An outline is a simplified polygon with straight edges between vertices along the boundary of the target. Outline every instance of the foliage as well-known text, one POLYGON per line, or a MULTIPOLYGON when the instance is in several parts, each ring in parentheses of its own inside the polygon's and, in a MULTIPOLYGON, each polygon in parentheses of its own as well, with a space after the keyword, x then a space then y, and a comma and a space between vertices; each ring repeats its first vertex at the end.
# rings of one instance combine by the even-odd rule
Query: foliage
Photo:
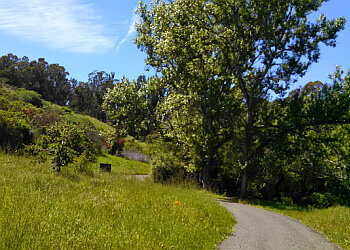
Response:
POLYGON ((241 197, 246 197, 249 181, 256 176, 259 157, 263 151, 264 139, 269 137, 264 128, 268 125, 260 122, 272 121, 274 117, 266 117, 268 92, 282 94, 297 77, 304 75, 309 66, 318 60, 320 53, 319 45, 323 43, 329 46, 334 46, 337 33, 344 28, 345 18, 329 20, 322 14, 315 24, 308 20, 308 15, 317 10, 324 1, 262 1, 258 0, 250 1, 203 1, 178 0, 169 2, 155 1, 149 8, 141 2, 138 11, 141 19, 137 27, 136 45, 147 54, 146 64, 161 73, 161 79, 168 94, 161 106, 171 122, 170 127, 173 133, 193 157, 197 170, 202 171, 203 181, 207 186, 218 170, 218 150, 230 140, 236 140, 235 146, 241 149, 240 165, 242 166, 241 197), (266 118, 261 121, 260 116, 266 118))
MULTIPOLYGON (((12 86, 15 86, 29 90, 33 90, 42 96, 45 100, 53 102, 60 105, 65 105, 68 100, 70 93, 70 84, 67 78, 68 74, 64 67, 60 66, 57 64, 50 64, 43 58, 39 58, 38 61, 29 61, 28 57, 19 58, 15 55, 9 54, 0 58, 0 78, 5 79, 6 83, 12 86)), ((35 106, 40 105, 39 100, 35 97, 32 101, 36 102, 35 106)), ((26 92, 27 94, 31 92, 26 92)), ((34 97, 32 93, 32 98, 34 97)))
POLYGON ((74 123, 85 124, 93 127, 98 131, 106 131, 112 128, 106 123, 100 121, 90 116, 81 114, 75 112, 71 112, 65 115, 65 117, 70 121, 74 123))
POLYGON ((21 89, 17 90, 17 94, 21 97, 19 98, 24 102, 29 103, 33 105, 38 108, 42 108, 43 106, 42 99, 41 95, 34 91, 29 91, 24 89, 21 89))
POLYGON ((33 142, 33 135, 31 132, 30 127, 23 113, 5 111, 0 109, 0 149, 11 151, 15 151, 24 147, 24 145, 28 145, 33 142))
POLYGON ((79 82, 79 83, 74 80, 72 82, 72 96, 69 102, 69 106, 76 110, 80 112, 84 112, 97 119, 102 121, 106 121, 106 114, 102 110, 101 106, 103 101, 103 97, 109 88, 113 88, 113 86, 118 80, 114 79, 114 73, 108 74, 103 71, 99 72, 95 71, 89 74, 89 81, 85 83, 86 82, 79 82))
MULTIPOLYGON (((93 142, 93 147, 99 151, 103 149, 105 138, 100 135, 100 132, 107 131, 112 128, 109 125, 91 117, 86 115, 78 114, 66 106, 60 106, 44 100, 40 99, 40 95, 33 91, 26 90, 22 88, 18 88, 7 84, 1 83, 0 88, 0 110, 6 111, 6 115, 2 115, 4 120, 7 117, 17 117, 18 121, 10 122, 10 128, 24 119, 24 122, 29 129, 30 141, 33 142, 40 138, 44 130, 43 127, 52 125, 66 118, 71 122, 85 126, 90 126, 91 128, 86 131, 86 137, 93 142), (35 103, 42 103, 42 108, 38 108, 32 104, 35 103), (39 100, 34 102, 33 100, 39 100)), ((17 141, 19 147, 22 147, 23 139, 21 136, 12 136, 11 139, 13 143, 17 141)))
POLYGON ((123 156, 126 158, 130 159, 149 163, 151 161, 150 152, 150 148, 147 142, 147 140, 144 142, 137 140, 134 137, 128 136, 124 139, 126 140, 123 149, 123 156))
POLYGON ((255 169, 254 175, 259 177, 253 179, 250 188, 253 192, 253 196, 269 199, 288 197, 292 198, 294 203, 302 205, 312 205, 316 207, 327 207, 333 204, 349 205, 349 186, 350 182, 349 175, 349 153, 348 149, 349 139, 348 135, 349 131, 350 115, 349 110, 350 106, 349 91, 349 73, 344 76, 341 70, 337 67, 335 74, 331 76, 332 84, 308 84, 302 88, 294 91, 285 99, 276 100, 268 106, 278 111, 276 118, 268 129, 264 132, 270 136, 260 139, 270 143, 261 150, 262 154, 257 159, 261 169, 255 169))
POLYGON ((157 185, 149 181, 142 182, 123 178, 120 174, 114 172, 110 174, 96 173, 92 176, 73 172, 65 167, 60 174, 53 172, 46 168, 46 163, 41 164, 31 157, 21 157, 0 153, 0 249, 7 249, 29 248, 34 249, 138 249, 212 249, 231 233, 234 222, 232 215, 204 192, 191 189, 182 189, 177 187, 157 185))
POLYGON ((128 134, 134 137, 142 137, 144 138, 157 127, 157 125, 153 111, 150 107, 150 99, 147 97, 151 96, 145 86, 145 82, 134 81, 130 81, 124 77, 121 81, 116 83, 113 89, 109 89, 104 97, 103 109, 107 112, 109 116, 114 122, 115 127, 123 134, 128 134))
POLYGON ((105 141, 105 145, 109 153, 112 155, 122 156, 123 152, 123 148, 126 141, 124 138, 125 138, 125 134, 121 133, 118 129, 109 129, 108 131, 103 133, 103 135, 106 139, 105 141))
POLYGON ((164 183, 184 181, 186 179, 196 179, 197 173, 196 175, 195 170, 190 164, 189 158, 186 154, 185 149, 178 145, 176 151, 174 148, 174 144, 171 142, 162 141, 159 135, 153 135, 148 138, 148 142, 150 145, 150 153, 152 168, 152 174, 154 182, 164 183))
POLYGON ((128 150, 134 151, 145 154, 149 154, 149 146, 151 146, 147 143, 147 139, 145 142, 137 140, 133 137, 131 136, 127 136, 126 139, 125 147, 124 148, 128 150))
POLYGON ((46 154, 50 155, 51 159, 51 163, 53 167, 60 171, 62 166, 66 166, 70 163, 76 163, 78 169, 83 169, 86 164, 89 160, 93 159, 94 152, 92 142, 86 138, 86 132, 87 128, 80 127, 76 124, 69 122, 67 120, 63 120, 58 122, 45 128, 45 132, 34 147, 33 145, 29 150, 33 152, 41 155, 46 154))
POLYGON ((16 91, 22 101, 30 103, 37 107, 42 107, 43 103, 41 97, 45 100, 63 106, 68 105, 76 110, 80 112, 84 112, 99 120, 106 121, 106 114, 102 111, 101 106, 103 100, 103 96, 108 88, 112 88, 114 83, 119 80, 114 79, 114 73, 108 74, 103 71, 99 72, 95 71, 89 74, 89 82, 79 82, 75 79, 68 80, 69 73, 61 66, 57 64, 50 64, 43 58, 31 61, 27 57, 19 58, 11 53, 0 58, 0 76, 1 82, 16 87, 24 89, 16 91))

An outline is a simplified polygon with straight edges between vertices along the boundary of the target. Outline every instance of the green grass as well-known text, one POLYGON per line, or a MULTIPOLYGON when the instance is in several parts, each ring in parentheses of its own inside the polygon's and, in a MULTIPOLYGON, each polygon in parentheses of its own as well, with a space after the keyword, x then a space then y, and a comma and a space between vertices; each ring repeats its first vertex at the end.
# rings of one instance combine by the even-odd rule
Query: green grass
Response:
POLYGON ((65 168, 61 173, 53 172, 48 163, 41 164, 28 157, 21 157, 0 153, 0 249, 155 249, 212 249, 230 233, 234 222, 233 216, 204 192, 191 189, 182 189, 177 187, 156 185, 150 181, 129 180, 114 172, 110 174, 95 172, 89 175, 77 174, 69 171, 65 168))
POLYGON ((274 203, 258 202, 249 202, 267 210, 268 210, 282 214, 296 219, 309 226, 313 228, 319 232, 331 241, 337 244, 344 249, 350 249, 350 208, 340 206, 336 207, 332 207, 324 209, 308 208, 297 207, 293 206, 286 206, 280 203, 274 203))
POLYGON ((100 155, 97 159, 97 163, 95 164, 102 163, 111 164, 112 172, 113 172, 124 175, 149 175, 151 172, 151 165, 147 163, 140 162, 119 157, 114 156, 106 154, 102 154, 104 155, 100 155))
POLYGON ((87 115, 84 115, 76 113, 73 111, 71 112, 66 114, 66 118, 67 117, 69 121, 82 124, 87 124, 91 125, 97 129, 99 131, 108 131, 111 127, 107 124, 100 121, 94 118, 87 115))

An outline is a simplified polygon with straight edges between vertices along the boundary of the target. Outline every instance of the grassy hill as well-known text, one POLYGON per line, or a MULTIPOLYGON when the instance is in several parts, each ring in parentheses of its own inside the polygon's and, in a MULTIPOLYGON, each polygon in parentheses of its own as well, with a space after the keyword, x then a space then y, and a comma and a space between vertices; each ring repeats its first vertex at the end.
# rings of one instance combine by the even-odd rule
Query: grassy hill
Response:
POLYGON ((204 192, 193 189, 159 185, 149 181, 128 180, 115 171, 110 174, 94 171, 88 175, 72 172, 69 168, 65 168, 59 173, 52 171, 48 163, 38 163, 34 158, 7 154, 0 151, 0 224, 0 249, 17 249, 21 248, 38 249, 168 249, 212 249, 230 233, 234 222, 233 216, 204 192))
POLYGON ((147 175, 151 174, 151 165, 148 163, 141 162, 128 159, 114 156, 107 154, 103 154, 97 157, 96 163, 92 163, 95 165, 97 164, 98 165, 94 168, 99 168, 98 163, 104 163, 111 164, 111 171, 118 174, 125 175, 147 175))
MULTIPOLYGON (((97 162, 89 165, 98 168, 98 163, 111 163, 113 171, 123 174, 150 174, 151 168, 150 164, 136 162, 102 153, 106 150, 104 141, 105 141, 104 135, 108 131, 113 129, 109 125, 87 115, 77 113, 68 107, 63 107, 44 100, 35 92, 1 83, 0 88, 0 125, 5 131, 2 135, 0 132, 0 138, 4 143, 0 147, 6 150, 13 150, 21 149, 23 144, 35 143, 33 142, 41 137, 45 126, 52 124, 63 119, 67 119, 70 122, 83 125, 90 127, 89 131, 87 136, 93 143, 100 153, 97 158, 97 162), (22 137, 27 139, 18 140, 22 137)), ((133 150, 143 150, 146 146, 142 143, 135 141, 132 137, 128 137, 126 145, 133 150)))

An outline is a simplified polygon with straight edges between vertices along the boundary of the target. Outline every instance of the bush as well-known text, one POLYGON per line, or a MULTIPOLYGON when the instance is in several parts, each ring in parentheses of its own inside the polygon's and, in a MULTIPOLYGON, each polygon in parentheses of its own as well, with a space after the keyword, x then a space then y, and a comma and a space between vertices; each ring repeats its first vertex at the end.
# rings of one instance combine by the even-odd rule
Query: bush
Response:
POLYGON ((187 153, 181 145, 171 140, 164 140, 161 134, 153 134, 147 137, 147 142, 149 146, 147 150, 151 159, 153 181, 161 183, 174 183, 181 184, 181 182, 186 182, 191 181, 196 179, 197 174, 192 167, 191 161, 189 161, 187 153))
POLYGON ((33 105, 38 108, 42 108, 43 106, 42 98, 41 95, 34 91, 31 91, 23 89, 19 89, 17 92, 17 93, 19 96, 21 101, 32 104, 33 105))
POLYGON ((26 145, 33 143, 33 135, 27 122, 23 116, 23 114, 1 110, 0 111, 0 147, 7 151, 14 151, 22 148, 26 145))
POLYGON ((60 121, 63 119, 58 113, 52 110, 47 110, 45 113, 37 115, 34 116, 33 119, 36 124, 41 127, 48 126, 60 121))
POLYGON ((86 166, 86 162, 93 159, 94 153, 93 145, 91 141, 86 136, 86 132, 87 128, 80 127, 76 124, 70 122, 66 120, 63 120, 59 122, 55 122, 55 124, 45 127, 45 134, 38 141, 36 146, 29 149, 33 152, 37 152, 39 155, 48 154, 51 158, 51 163, 54 169, 61 170, 61 167, 66 166, 71 163, 75 162, 76 168, 82 170, 86 166))
POLYGON ((191 179, 195 179, 195 173, 188 172, 183 162, 176 156, 171 152, 166 152, 166 148, 159 148, 151 155, 152 159, 151 161, 152 167, 152 172, 153 180, 160 183, 175 182, 180 183, 187 180, 191 179))
POLYGON ((308 205, 318 208, 327 208, 331 206, 336 204, 336 197, 335 197, 330 193, 319 193, 315 192, 309 196, 305 197, 304 202, 308 205))
POLYGON ((123 148, 126 141, 125 138, 125 133, 124 133, 117 129, 109 129, 109 130, 103 133, 102 132, 102 136, 106 137, 105 144, 109 154, 114 155, 121 156, 119 157, 123 156, 123 148))
POLYGON ((89 154, 91 154, 92 153, 88 150, 86 150, 79 156, 75 156, 73 159, 73 167, 74 171, 82 173, 91 173, 91 169, 88 164, 89 160, 91 160, 93 156, 89 154))

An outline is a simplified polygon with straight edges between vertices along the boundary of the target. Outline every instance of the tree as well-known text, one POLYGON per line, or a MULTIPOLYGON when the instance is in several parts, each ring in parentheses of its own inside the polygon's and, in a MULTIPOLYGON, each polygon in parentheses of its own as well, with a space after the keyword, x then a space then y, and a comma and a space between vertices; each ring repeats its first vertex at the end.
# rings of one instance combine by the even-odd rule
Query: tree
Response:
POLYGON ((21 58, 23 59, 18 58, 17 56, 10 53, 10 54, 1 57, 0 60, 0 78, 6 79, 7 83, 8 84, 14 86, 20 87, 24 87, 25 77, 23 70, 28 67, 29 61, 30 60, 26 57, 21 58))
MULTIPOLYGON (((195 136, 209 135, 206 139, 209 143, 201 143, 207 153, 198 155, 206 165, 212 165, 207 160, 213 152, 213 144, 219 131, 231 131, 231 140, 233 136, 232 126, 240 126, 241 154, 242 175, 241 186, 241 198, 246 198, 249 178, 254 174, 257 150, 262 146, 256 142, 258 137, 267 124, 259 124, 259 115, 264 112, 265 101, 270 93, 283 94, 289 87, 290 83, 296 81, 297 77, 304 75, 310 65, 318 60, 320 55, 320 44, 323 43, 328 46, 335 46, 338 32, 344 28, 345 18, 329 20, 322 14, 315 23, 308 20, 309 14, 318 10, 325 0, 308 0, 304 1, 276 0, 267 1, 253 0, 197 1, 183 0, 167 1, 155 1, 149 8, 141 2, 138 11, 141 17, 137 30, 136 42, 138 47, 147 54, 146 63, 157 70, 168 84, 169 93, 178 99, 184 100, 183 95, 192 103, 186 103, 198 112, 190 112, 202 120, 203 129, 195 136), (237 107, 244 107, 239 111, 240 124, 232 124, 232 120, 237 120, 237 107), (217 127, 211 125, 223 117, 230 122, 219 122, 217 127), (218 112, 230 106, 231 111, 222 113, 218 112)), ((180 129, 189 128, 186 122, 180 129)), ((178 102, 170 103, 169 110, 178 102)))
MULTIPOLYGON (((270 122, 265 122, 266 126, 257 138, 261 145, 265 144, 257 158, 260 167, 257 171, 256 178, 252 178, 255 194, 266 199, 284 196, 289 197, 299 203, 321 206, 328 206, 335 203, 340 204, 348 204, 349 200, 344 194, 349 191, 350 184, 348 174, 348 157, 349 153, 347 149, 349 144, 348 132, 350 121, 350 96, 349 73, 345 76, 338 66, 335 72, 331 77, 332 83, 328 84, 317 82, 308 83, 302 88, 297 89, 290 93, 287 98, 279 99, 268 103, 269 110, 275 109, 275 118, 270 122)), ((260 124, 264 121, 264 117, 259 116, 260 124)), ((274 117, 270 114, 265 117, 274 117)))
MULTIPOLYGON (((87 127, 81 127, 78 125, 70 122, 66 120, 61 120, 63 121, 58 122, 45 128, 45 132, 35 145, 29 149, 34 152, 38 152, 41 154, 47 154, 51 156, 51 163, 54 169, 57 169, 58 173, 62 167, 66 166, 70 163, 77 162, 75 163, 84 164, 93 158, 94 152, 93 146, 91 140, 86 137, 87 127)), ((81 170, 83 169, 83 166, 76 166, 81 170)))
POLYGON ((65 68, 57 64, 50 64, 43 58, 39 58, 38 61, 34 60, 29 62, 28 57, 19 58, 13 54, 9 54, 0 58, 0 77, 6 79, 7 84, 35 91, 41 95, 46 100, 61 105, 66 105, 67 101, 68 101, 71 89, 70 83, 67 77, 69 74, 65 69, 65 68))
POLYGON ((114 88, 108 90, 104 98, 104 102, 102 107, 113 121, 115 126, 121 134, 128 134, 135 137, 145 137, 153 130, 157 127, 155 120, 154 110, 150 106, 150 101, 149 97, 152 96, 154 102, 156 98, 155 94, 148 94, 143 81, 130 81, 126 78, 124 78, 119 82, 115 83, 114 88))
POLYGON ((88 84, 88 83, 83 82, 79 82, 79 83, 74 79, 72 79, 72 93, 68 105, 74 109, 80 112, 85 112, 89 113, 89 111, 92 111, 94 106, 93 97, 93 93, 91 89, 88 84))
POLYGON ((120 80, 114 79, 114 73, 108 74, 103 71, 99 72, 95 71, 89 74, 89 81, 85 83, 86 82, 78 82, 74 79, 71 80, 72 84, 72 94, 69 102, 69 106, 81 112, 85 112, 91 116, 102 121, 106 122, 106 115, 102 109, 103 97, 109 88, 113 88, 114 84, 120 80))
POLYGON ((46 70, 47 72, 48 91, 46 94, 46 98, 44 97, 46 100, 50 100, 55 103, 62 106, 66 106, 70 96, 71 90, 71 86, 70 82, 67 78, 69 74, 65 69, 64 67, 59 65, 60 64, 49 64, 46 70))
POLYGON ((70 83, 67 77, 69 74, 64 67, 57 64, 50 64, 46 62, 44 58, 39 58, 38 61, 31 61, 28 67, 23 70, 26 75, 26 82, 24 83, 24 87, 29 90, 33 90, 37 92, 42 95, 43 99, 55 103, 59 105, 65 105, 69 99, 71 88, 70 83))
MULTIPOLYGON (((27 120, 24 118, 24 114, 20 112, 13 112, 0 109, 0 148, 7 151, 14 151, 22 148, 26 145, 33 143, 33 134, 31 130, 27 120)), ((3 100, 0 97, 0 104, 3 100)))

